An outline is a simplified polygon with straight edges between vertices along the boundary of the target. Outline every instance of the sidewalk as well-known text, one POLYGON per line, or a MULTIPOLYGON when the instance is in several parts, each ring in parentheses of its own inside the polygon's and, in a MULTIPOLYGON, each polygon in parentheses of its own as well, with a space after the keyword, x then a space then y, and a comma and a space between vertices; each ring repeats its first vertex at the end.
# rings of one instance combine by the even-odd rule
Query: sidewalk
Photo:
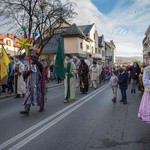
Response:
MULTIPOLYGON (((47 84, 48 86, 48 88, 53 88, 54 87, 61 86, 65 83, 62 81, 61 83, 57 83, 57 81, 51 81, 47 84)), ((17 95, 15 94, 1 93, 0 97, 0 101, 1 100, 8 98, 14 97, 17 95)))

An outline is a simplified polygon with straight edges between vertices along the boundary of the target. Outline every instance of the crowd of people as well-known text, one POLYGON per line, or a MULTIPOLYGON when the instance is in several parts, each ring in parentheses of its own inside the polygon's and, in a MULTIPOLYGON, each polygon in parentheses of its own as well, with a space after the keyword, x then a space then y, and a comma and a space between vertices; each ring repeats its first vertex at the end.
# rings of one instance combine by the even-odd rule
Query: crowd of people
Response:
POLYGON ((31 105, 37 105, 40 107, 39 112, 42 112, 44 109, 44 101, 46 98, 46 82, 48 79, 48 66, 45 60, 43 59, 39 60, 39 58, 36 54, 32 53, 30 57, 24 57, 24 59, 21 55, 17 55, 13 57, 10 57, 10 62, 8 66, 8 76, 5 78, 1 80, 2 93, 7 92, 10 94, 14 93, 16 94, 16 98, 23 97, 24 99, 23 103, 22 103, 25 108, 25 110, 19 112, 22 114, 29 114, 30 109, 31 105))
POLYGON ((108 80, 112 90, 112 100, 115 104, 117 100, 117 92, 119 87, 121 92, 122 98, 119 102, 123 102, 123 104, 127 104, 127 97, 126 90, 128 89, 128 85, 131 84, 131 93, 135 94, 137 89, 144 92, 138 115, 141 119, 147 122, 150 122, 150 114, 149 110, 150 106, 150 66, 146 67, 144 63, 139 66, 137 62, 133 62, 133 65, 124 66, 126 65, 120 66, 114 66, 106 65, 100 60, 94 60, 89 54, 89 57, 85 59, 81 58, 73 57, 67 53, 65 56, 64 66, 65 72, 65 78, 63 78, 54 73, 54 64, 49 67, 44 58, 40 60, 38 56, 34 53, 29 57, 23 59, 19 56, 10 57, 10 63, 8 67, 8 75, 7 80, 1 82, 2 92, 6 92, 6 88, 9 94, 16 93, 16 98, 20 97, 24 97, 23 105, 25 110, 19 112, 22 114, 28 115, 30 111, 31 106, 37 105, 40 107, 39 112, 42 112, 44 109, 44 102, 46 98, 46 81, 53 80, 54 75, 58 81, 58 83, 64 80, 65 94, 64 103, 68 103, 76 99, 76 87, 80 86, 79 87, 82 94, 87 94, 90 88, 96 89, 100 86, 102 82, 108 80))

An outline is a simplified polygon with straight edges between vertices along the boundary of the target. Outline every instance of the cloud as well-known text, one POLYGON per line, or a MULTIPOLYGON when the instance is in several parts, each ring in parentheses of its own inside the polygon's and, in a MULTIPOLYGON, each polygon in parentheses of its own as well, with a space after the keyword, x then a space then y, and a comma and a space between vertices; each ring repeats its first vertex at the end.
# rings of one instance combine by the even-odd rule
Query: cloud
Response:
POLYGON ((105 40, 108 41, 112 39, 115 42, 116 46, 117 55, 132 56, 139 55, 137 56, 142 56, 142 41, 144 37, 144 34, 146 30, 150 23, 150 1, 148 0, 136 0, 126 0, 128 1, 121 0, 117 1, 117 2, 114 8, 110 13, 106 14, 101 13, 98 8, 99 8, 99 6, 95 6, 90 0, 83 0, 81 1, 71 0, 77 4, 77 6, 76 10, 78 14, 78 16, 75 21, 75 23, 80 24, 85 24, 94 23, 96 24, 99 35, 104 34, 105 40))

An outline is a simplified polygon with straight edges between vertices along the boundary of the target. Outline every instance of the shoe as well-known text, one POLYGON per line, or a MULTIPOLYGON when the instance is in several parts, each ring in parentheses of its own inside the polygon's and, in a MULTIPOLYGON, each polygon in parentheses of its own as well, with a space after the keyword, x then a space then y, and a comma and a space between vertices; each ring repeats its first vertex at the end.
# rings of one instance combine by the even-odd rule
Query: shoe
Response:
POLYGON ((113 102, 116 103, 116 98, 114 98, 113 102))
POLYGON ((120 100, 120 102, 124 102, 124 100, 120 100))
POLYGON ((123 104, 127 104, 126 100, 125 102, 124 100, 123 104))
POLYGON ((136 93, 135 89, 134 92, 135 93, 136 93))
POLYGON ((131 93, 133 93, 133 89, 131 89, 131 93))
POLYGON ((15 98, 20 98, 20 94, 17 94, 15 98))
POLYGON ((114 101, 114 98, 111 100, 114 101))
POLYGON ((64 103, 68 103, 68 100, 64 100, 64 103))
POLYGON ((29 115, 29 112, 27 111, 20 111, 20 114, 29 115))
POLYGON ((43 112, 44 110, 44 108, 40 108, 39 111, 39 112, 43 112))

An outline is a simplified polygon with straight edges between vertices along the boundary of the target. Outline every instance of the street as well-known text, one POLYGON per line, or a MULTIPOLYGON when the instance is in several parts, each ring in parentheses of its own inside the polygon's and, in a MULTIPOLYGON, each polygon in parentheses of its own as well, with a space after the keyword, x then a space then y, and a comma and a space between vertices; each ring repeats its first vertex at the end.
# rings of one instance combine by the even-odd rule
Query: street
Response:
POLYGON ((150 150, 150 126, 147 124, 139 120, 137 117, 138 110, 142 95, 142 93, 137 91, 136 94, 130 94, 130 85, 127 92, 128 98, 128 104, 124 105, 123 103, 119 102, 121 98, 120 91, 118 88, 118 97, 116 105, 111 100, 112 96, 111 89, 107 83, 105 83, 96 90, 90 89, 89 93, 84 95, 79 92, 79 88, 77 88, 77 100, 68 104, 63 104, 64 96, 64 89, 63 85, 61 86, 48 89, 47 97, 48 97, 47 101, 45 104, 45 111, 41 113, 38 112, 39 107, 32 107, 31 111, 29 116, 24 116, 18 113, 19 111, 24 109, 21 105, 23 99, 14 99, 10 98, 5 100, 0 100, 0 150, 19 150, 17 149, 26 150, 94 150, 150 150))

